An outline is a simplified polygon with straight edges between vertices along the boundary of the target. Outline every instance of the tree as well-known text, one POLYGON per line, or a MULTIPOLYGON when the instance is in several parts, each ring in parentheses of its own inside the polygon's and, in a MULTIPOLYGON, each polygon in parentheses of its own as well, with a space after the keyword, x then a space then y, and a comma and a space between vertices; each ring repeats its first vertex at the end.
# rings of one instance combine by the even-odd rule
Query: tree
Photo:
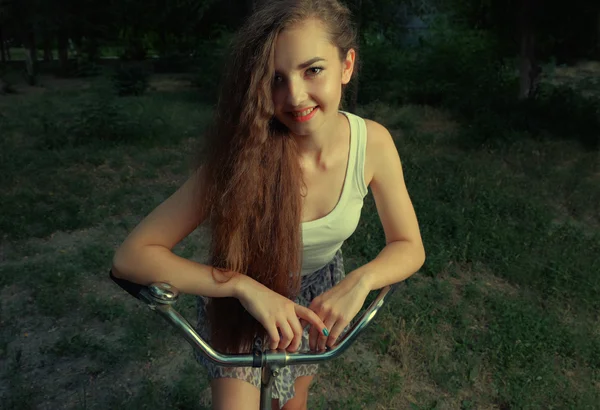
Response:
POLYGON ((596 58, 600 59, 600 8, 597 12, 597 29, 596 36, 597 34, 596 41, 596 58))
POLYGON ((526 99, 533 95, 536 91, 538 78, 542 70, 537 63, 535 52, 535 38, 536 40, 535 28, 533 24, 533 13, 538 7, 537 0, 521 0, 520 9, 517 18, 518 23, 517 25, 520 38, 519 69, 519 99, 526 99))
POLYGON ((519 98, 527 98, 534 95, 541 71, 538 61, 554 57, 559 61, 570 62, 583 57, 590 57, 595 46, 594 41, 600 22, 595 20, 600 12, 600 3, 596 0, 571 0, 567 13, 563 4, 554 2, 542 2, 538 0, 438 0, 439 9, 452 14, 455 21, 468 27, 491 32, 498 39, 500 57, 517 57, 520 76, 519 98))

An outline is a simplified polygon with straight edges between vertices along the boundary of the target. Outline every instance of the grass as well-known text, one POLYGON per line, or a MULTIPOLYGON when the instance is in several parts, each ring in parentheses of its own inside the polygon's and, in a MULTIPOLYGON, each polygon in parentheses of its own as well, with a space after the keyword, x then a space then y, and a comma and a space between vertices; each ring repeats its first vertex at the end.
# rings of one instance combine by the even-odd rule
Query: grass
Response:
MULTIPOLYGON (((309 396, 309 409, 593 409, 600 400, 600 328, 598 320, 600 255, 600 163, 597 152, 589 152, 568 141, 534 141, 525 135, 515 143, 464 151, 459 143, 465 128, 446 114, 427 107, 374 104, 361 107, 358 114, 385 124, 391 131, 401 155, 408 188, 418 216, 428 258, 423 269, 405 282, 353 348, 337 360, 323 365, 309 396)), ((47 408, 68 409, 143 407, 205 409, 208 383, 204 369, 194 361, 189 347, 163 320, 112 284, 107 276, 113 252, 139 220, 172 193, 186 177, 191 146, 208 120, 211 107, 200 105, 191 91, 153 91, 141 97, 111 98, 101 82, 83 90, 69 92, 49 89, 42 93, 9 96, 0 101, 3 136, 0 148, 0 182, 4 192, 0 204, 0 301, 0 399, 11 409, 47 408)), ((347 272, 375 257, 385 242, 372 196, 368 195, 357 231, 344 247, 347 272)), ((175 247, 176 254, 202 261, 206 251, 206 237, 200 229, 175 247)), ((183 294, 176 308, 193 323, 195 313, 194 296, 183 294)))

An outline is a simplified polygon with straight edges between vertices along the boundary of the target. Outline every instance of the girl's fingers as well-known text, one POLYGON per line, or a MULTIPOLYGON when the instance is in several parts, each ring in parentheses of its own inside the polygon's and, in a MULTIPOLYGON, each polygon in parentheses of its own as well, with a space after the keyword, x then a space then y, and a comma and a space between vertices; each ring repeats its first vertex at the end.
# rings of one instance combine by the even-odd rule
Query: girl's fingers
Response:
POLYGON ((331 348, 333 348, 336 343, 338 338, 341 334, 348 323, 344 322, 346 321, 339 320, 334 324, 333 323, 332 328, 329 336, 327 339, 326 345, 330 347, 331 348))
POLYGON ((325 327, 325 325, 319 316, 313 311, 303 306, 295 304, 296 315, 300 318, 303 319, 318 329, 321 333, 325 327))
MULTIPOLYGON (((329 337, 329 333, 326 335, 322 333, 318 334, 317 345, 319 351, 324 351, 326 348, 326 343, 329 337)), ((331 320, 326 318, 325 323, 328 329, 334 326, 336 324, 331 320)))
POLYGON ((285 350, 293 339, 294 337, 294 333, 290 325, 287 321, 286 321, 279 323, 279 329, 281 333, 281 338, 277 347, 279 349, 285 350))
POLYGON ((270 344, 269 346, 271 350, 272 350, 276 349, 279 344, 280 340, 280 338, 278 330, 275 324, 268 324, 270 325, 265 325, 265 329, 267 330, 269 338, 270 344))
POLYGON ((314 327, 316 326, 311 326, 310 330, 309 331, 309 347, 311 351, 316 351, 317 342, 319 334, 321 333, 318 328, 314 327))
POLYGON ((295 316, 289 323, 294 335, 292 340, 287 349, 288 351, 293 352, 297 351, 300 346, 302 341, 303 329, 300 324, 300 323, 295 316))

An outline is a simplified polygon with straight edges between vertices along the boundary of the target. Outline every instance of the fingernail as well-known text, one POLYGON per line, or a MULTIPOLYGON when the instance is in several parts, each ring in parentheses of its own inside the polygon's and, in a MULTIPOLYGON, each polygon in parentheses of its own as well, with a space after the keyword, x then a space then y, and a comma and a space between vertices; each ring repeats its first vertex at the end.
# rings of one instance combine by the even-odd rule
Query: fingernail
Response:
POLYGON ((323 328, 323 333, 325 336, 329 336, 329 330, 328 332, 327 328, 323 328))

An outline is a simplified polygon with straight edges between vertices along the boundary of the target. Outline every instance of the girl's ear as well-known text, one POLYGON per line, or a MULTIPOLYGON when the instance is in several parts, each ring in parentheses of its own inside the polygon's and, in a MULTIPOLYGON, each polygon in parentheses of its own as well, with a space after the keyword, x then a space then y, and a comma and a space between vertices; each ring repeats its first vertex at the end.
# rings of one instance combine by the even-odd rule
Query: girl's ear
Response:
POLYGON ((347 54, 346 59, 342 63, 342 84, 348 84, 351 79, 354 67, 355 57, 356 54, 354 49, 350 49, 347 54))

